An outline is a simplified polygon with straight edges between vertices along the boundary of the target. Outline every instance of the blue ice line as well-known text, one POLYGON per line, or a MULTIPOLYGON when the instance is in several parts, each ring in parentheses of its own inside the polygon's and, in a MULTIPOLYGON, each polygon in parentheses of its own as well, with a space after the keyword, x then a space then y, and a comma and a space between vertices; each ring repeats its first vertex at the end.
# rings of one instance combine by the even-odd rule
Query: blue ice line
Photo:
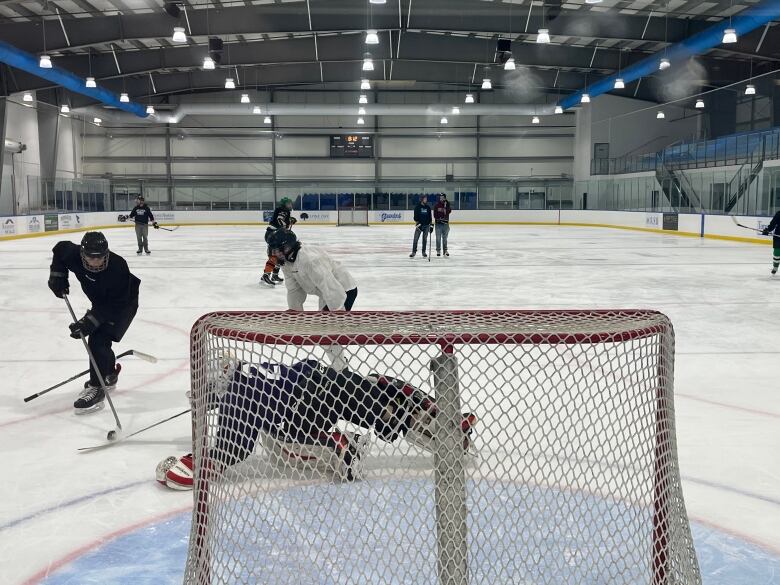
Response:
POLYGON ((38 517, 55 511, 61 509, 77 505, 92 498, 136 487, 143 484, 148 484, 149 480, 145 479, 140 481, 135 482, 121 486, 112 487, 99 491, 90 493, 56 505, 32 513, 0 525, 0 532, 8 529, 38 517))

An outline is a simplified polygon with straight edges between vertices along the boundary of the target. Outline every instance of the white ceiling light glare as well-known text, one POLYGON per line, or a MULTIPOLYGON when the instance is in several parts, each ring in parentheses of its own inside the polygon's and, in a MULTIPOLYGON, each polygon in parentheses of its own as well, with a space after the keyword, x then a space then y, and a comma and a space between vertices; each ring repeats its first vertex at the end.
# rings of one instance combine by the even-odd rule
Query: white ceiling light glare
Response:
POLYGON ((361 79, 361 83, 360 88, 362 90, 369 90, 371 89, 370 82, 368 79, 361 79))
POLYGON ((66 114, 70 112, 70 109, 68 104, 63 104, 60 111, 62 114, 66 114))
POLYGON ((581 96, 580 103, 590 103, 591 101, 591 99, 588 93, 583 93, 581 96))
POLYGON ((475 103, 475 99, 473 94, 471 93, 467 93, 465 97, 465 103, 467 104, 471 104, 475 103))
POLYGON ((362 66, 362 71, 374 71, 374 65, 372 57, 369 53, 365 53, 362 66))
POLYGON ((123 103, 129 103, 130 101, 129 96, 127 93, 123 92, 120 96, 120 100, 119 101, 123 103))
POLYGON ((33 102, 34 100, 33 95, 29 92, 24 92, 23 97, 23 102, 33 102))
POLYGON ((155 109, 152 105, 148 105, 146 108, 146 114, 151 115, 155 114, 155 109))
POLYGON ((510 70, 508 71, 516 70, 516 63, 513 57, 511 57, 505 62, 504 66, 504 70, 510 70))
POLYGON ((359 104, 367 104, 368 102, 367 96, 365 94, 361 94, 359 98, 359 104))
POLYGON ((533 116, 531 122, 533 124, 540 124, 540 118, 537 116, 533 116))
POLYGON ((460 113, 460 108, 457 106, 453 106, 451 112, 453 115, 459 115, 460 113))
POLYGON ((481 89, 486 90, 492 90, 492 83, 491 79, 487 78, 484 78, 482 82, 481 89))
POLYGON ((255 105, 253 108, 252 113, 255 114, 261 114, 262 112, 261 108, 259 105, 255 105))
POLYGON ((240 103, 246 104, 250 103, 250 99, 248 94, 247 93, 243 93, 242 95, 241 93, 240 103))
POLYGON ((624 89, 625 87, 625 83, 623 78, 617 78, 614 83, 614 89, 624 89))
POLYGON ((379 44, 379 39, 378 34, 376 30, 368 30, 366 33, 365 44, 370 45, 375 45, 379 44))
POLYGON ((737 42, 737 36, 735 28, 726 28, 723 35, 722 42, 724 44, 732 44, 737 42))
POLYGON ((745 89, 745 95, 755 95, 756 93, 756 89, 754 85, 752 84, 748 84, 745 89))
POLYGON ((664 119, 665 117, 665 115, 663 111, 659 110, 657 113, 656 118, 659 119, 664 119))
POLYGON ((697 109, 703 109, 705 106, 703 99, 700 98, 696 100, 695 107, 697 109))
POLYGON ((206 56, 203 61, 203 66, 201 67, 205 70, 213 70, 217 67, 214 61, 211 56, 206 56))
POLYGON ((536 41, 537 44, 548 44, 551 42, 549 32, 549 30, 545 28, 539 28, 538 31, 536 41))
POLYGON ((187 41, 185 30, 183 27, 174 27, 172 37, 172 41, 176 43, 186 43, 187 41))
POLYGON ((360 117, 357 120, 357 124, 360 125, 364 125, 365 123, 364 118, 360 117))
POLYGON ((664 70, 668 69, 671 65, 671 64, 668 58, 665 57, 660 60, 659 65, 659 70, 664 70))
POLYGON ((90 88, 95 88, 97 87, 95 78, 93 77, 87 77, 85 81, 85 87, 90 88))
POLYGON ((386 0, 369 0, 370 4, 385 4, 386 2, 386 0))
POLYGON ((93 119, 93 123, 98 126, 102 123, 102 119, 98 117, 94 117, 93 119))
POLYGON ((358 115, 361 116, 366 115, 366 109, 363 107, 359 107, 358 110, 358 115))
POLYGON ((597 4, 602 2, 602 0, 585 0, 585 3, 588 4, 597 4))
POLYGON ((563 109, 561 105, 556 105, 554 111, 555 114, 563 114, 563 109))
POLYGON ((235 81, 233 78, 229 77, 225 79, 225 83, 224 85, 225 89, 235 89, 236 85, 235 86, 235 81))
POLYGON ((44 54, 39 56, 39 67, 42 68, 46 69, 50 69, 52 68, 52 64, 51 57, 48 55, 44 54))
POLYGON ((265 116, 264 120, 264 124, 271 124, 272 122, 272 120, 270 116, 265 116))
POLYGON ((446 116, 442 116, 440 122, 443 126, 444 125, 448 124, 448 120, 446 116))

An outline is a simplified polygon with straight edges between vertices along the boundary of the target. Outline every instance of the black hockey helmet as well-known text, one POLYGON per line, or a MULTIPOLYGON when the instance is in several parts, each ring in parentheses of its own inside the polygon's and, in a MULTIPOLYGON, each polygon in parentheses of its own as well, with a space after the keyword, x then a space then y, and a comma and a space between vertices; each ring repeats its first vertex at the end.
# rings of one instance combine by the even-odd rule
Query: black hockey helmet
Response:
POLYGON ((104 235, 100 232, 87 232, 83 237, 81 243, 80 251, 83 267, 90 272, 101 272, 107 268, 109 259, 109 250, 107 241, 104 235), (95 262, 100 259, 100 262, 95 262))
POLYGON ((293 248, 299 243, 296 236, 292 231, 281 229, 276 229, 268 238, 267 242, 271 250, 281 250, 283 251, 287 248, 293 248))

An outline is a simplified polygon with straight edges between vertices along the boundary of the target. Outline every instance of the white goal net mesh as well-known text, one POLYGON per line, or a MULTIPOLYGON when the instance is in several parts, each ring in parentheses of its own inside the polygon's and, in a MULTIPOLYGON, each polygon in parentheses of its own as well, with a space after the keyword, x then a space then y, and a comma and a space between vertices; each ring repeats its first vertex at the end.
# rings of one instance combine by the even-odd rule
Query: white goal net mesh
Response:
POLYGON ((337 214, 337 225, 342 226, 357 225, 368 226, 369 222, 368 217, 369 211, 367 207, 355 207, 353 208, 339 208, 337 214))
POLYGON ((650 311, 449 311, 443 312, 211 313, 193 326, 191 344, 195 501, 185 583, 193 585, 232 584, 443 584, 617 584, 676 585, 701 583, 680 484, 675 437, 673 395, 673 329, 665 315, 650 311))

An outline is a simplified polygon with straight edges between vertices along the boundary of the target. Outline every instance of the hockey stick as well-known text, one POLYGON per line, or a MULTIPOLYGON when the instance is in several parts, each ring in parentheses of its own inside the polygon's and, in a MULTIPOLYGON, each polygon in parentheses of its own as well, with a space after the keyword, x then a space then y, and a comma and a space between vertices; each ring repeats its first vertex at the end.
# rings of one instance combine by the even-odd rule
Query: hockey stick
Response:
MULTIPOLYGON (((178 225, 174 226, 174 228, 168 228, 161 226, 158 223, 158 227, 154 229, 161 229, 165 231, 173 232, 177 230, 180 226, 178 225)), ((127 216, 119 216, 126 218, 123 220, 117 220, 121 223, 125 223, 130 218, 127 216)), ((148 224, 143 224, 134 219, 133 218, 133 223, 137 225, 150 225, 147 223, 148 224)))
MULTIPOLYGON (((739 227, 760 233, 760 234, 764 235, 762 230, 744 225, 738 222, 736 216, 730 216, 733 222, 739 227)), ((768 234, 766 235, 772 236, 772 234, 768 234)))
MULTIPOLYGON (((112 400, 107 390, 104 378, 90 349, 85 336, 81 335, 81 339, 90 359, 90 362, 97 375, 100 385, 103 390, 105 398, 108 402, 115 420, 117 428, 108 432, 107 436, 108 440, 114 440, 122 430, 122 426, 112 400)), ((68 298, 68 295, 63 293, 63 297, 73 320, 74 325, 77 321, 76 317, 68 298)))
POLYGON ((121 438, 121 439, 95 446, 76 449, 79 451, 86 452, 102 449, 108 447, 135 436, 160 425, 191 412, 191 408, 150 425, 121 438))
MULTIPOLYGON (((79 378, 89 373, 90 369, 88 369, 75 375, 46 389, 24 398, 24 403, 29 402, 53 390, 79 378)), ((133 355, 145 361, 152 363, 156 363, 158 359, 153 356, 134 350, 128 350, 116 356, 117 360, 129 355, 133 355)))

